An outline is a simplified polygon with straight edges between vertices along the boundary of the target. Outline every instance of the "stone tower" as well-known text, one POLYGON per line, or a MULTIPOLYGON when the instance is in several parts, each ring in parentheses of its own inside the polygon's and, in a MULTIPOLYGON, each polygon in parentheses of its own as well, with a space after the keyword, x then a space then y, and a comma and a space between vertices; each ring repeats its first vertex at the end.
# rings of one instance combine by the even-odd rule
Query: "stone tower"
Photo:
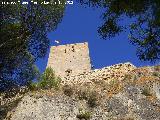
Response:
POLYGON ((50 52, 48 62, 47 67, 52 67, 55 71, 56 75, 59 75, 63 77, 67 76, 71 74, 73 75, 87 71, 91 70, 91 67, 89 54, 88 43, 86 42, 82 43, 70 44, 65 45, 53 46, 50 48, 50 52))

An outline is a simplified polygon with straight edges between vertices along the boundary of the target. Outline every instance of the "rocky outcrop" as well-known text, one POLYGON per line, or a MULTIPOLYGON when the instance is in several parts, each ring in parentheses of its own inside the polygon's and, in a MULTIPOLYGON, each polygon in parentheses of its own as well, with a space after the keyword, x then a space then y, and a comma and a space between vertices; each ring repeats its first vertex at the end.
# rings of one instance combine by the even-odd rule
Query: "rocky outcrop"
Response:
POLYGON ((62 80, 68 79, 68 81, 63 82, 61 88, 57 91, 48 90, 42 91, 38 91, 30 92, 24 95, 24 96, 16 107, 8 113, 6 119, 15 120, 81 120, 130 120, 160 120, 160 96, 160 66, 147 67, 137 68, 129 63, 119 64, 115 65, 99 70, 95 70, 85 73, 80 74, 76 76, 70 76, 62 80))
POLYGON ((11 120, 64 120, 78 120, 80 119, 76 116, 80 114, 80 110, 90 112, 90 120, 159 120, 160 118, 159 111, 160 113, 160 101, 158 100, 152 100, 141 93, 142 92, 140 88, 128 85, 124 89, 124 91, 114 95, 110 98, 103 99, 103 101, 98 105, 92 108, 88 106, 88 105, 87 101, 83 100, 79 100, 74 97, 69 97, 63 94, 56 95, 50 96, 45 95, 37 97, 33 96, 27 95, 21 101, 16 109, 12 111, 11 120))

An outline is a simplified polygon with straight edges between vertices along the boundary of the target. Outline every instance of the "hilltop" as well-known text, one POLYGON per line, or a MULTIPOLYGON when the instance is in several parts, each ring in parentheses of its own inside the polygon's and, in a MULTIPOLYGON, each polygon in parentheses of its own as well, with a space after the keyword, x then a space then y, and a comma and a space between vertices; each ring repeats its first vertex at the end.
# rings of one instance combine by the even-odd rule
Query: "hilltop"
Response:
POLYGON ((103 68, 102 69, 92 70, 75 75, 70 75, 62 79, 60 87, 58 90, 51 89, 47 90, 29 91, 23 94, 20 94, 16 97, 10 98, 1 97, 1 113, 6 110, 6 120, 56 120, 106 120, 159 120, 160 118, 160 66, 156 66, 136 67, 130 63, 125 63, 123 64, 118 64, 103 68))

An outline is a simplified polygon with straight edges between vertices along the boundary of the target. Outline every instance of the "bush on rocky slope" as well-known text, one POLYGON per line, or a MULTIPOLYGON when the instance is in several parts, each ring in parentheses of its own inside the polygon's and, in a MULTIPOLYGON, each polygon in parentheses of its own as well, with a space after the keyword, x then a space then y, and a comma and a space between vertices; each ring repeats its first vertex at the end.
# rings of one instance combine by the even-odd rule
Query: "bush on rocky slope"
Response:
POLYGON ((41 76, 39 81, 38 82, 34 82, 30 83, 29 87, 30 89, 30 90, 45 89, 49 89, 53 88, 57 90, 59 89, 61 81, 61 78, 55 75, 55 74, 54 70, 50 67, 48 67, 41 76))
POLYGON ((129 73, 125 74, 125 78, 121 80, 117 79, 103 80, 99 80, 93 81, 89 83, 84 80, 84 84, 75 83, 77 84, 69 84, 61 85, 58 90, 46 89, 39 89, 36 91, 31 91, 26 95, 15 109, 15 112, 11 112, 11 120, 18 119, 23 119, 22 116, 25 116, 24 119, 28 119, 29 118, 34 120, 41 119, 50 119, 57 120, 62 119, 66 120, 73 119, 71 120, 85 119, 89 119, 93 120, 97 119, 104 120, 142 120, 156 120, 160 119, 159 113, 160 111, 160 94, 159 90, 160 86, 160 79, 158 75, 154 75, 155 72, 160 74, 160 65, 155 67, 144 67, 135 69, 129 73), (79 108, 86 110, 83 112, 79 112, 79 108), (93 114, 87 114, 91 112, 93 114))

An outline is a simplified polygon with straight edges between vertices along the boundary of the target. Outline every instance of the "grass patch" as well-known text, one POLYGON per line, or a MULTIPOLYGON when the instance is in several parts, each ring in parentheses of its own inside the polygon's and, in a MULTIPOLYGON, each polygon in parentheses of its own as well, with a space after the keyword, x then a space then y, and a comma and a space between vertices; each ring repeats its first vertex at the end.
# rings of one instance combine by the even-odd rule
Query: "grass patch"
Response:
POLYGON ((160 77, 160 73, 158 72, 153 72, 152 74, 153 76, 160 77))
POLYGON ((77 94, 79 99, 82 100, 87 100, 88 98, 89 91, 86 89, 85 90, 79 89, 78 91, 77 89, 77 94))
POLYGON ((88 100, 87 98, 87 102, 90 108, 91 106, 92 108, 97 106, 98 104, 98 97, 96 92, 94 91, 92 91, 89 95, 88 100))
POLYGON ((100 94, 98 93, 94 90, 93 90, 90 88, 87 89, 82 89, 78 90, 77 95, 80 100, 86 100, 89 107, 93 107, 92 108, 97 106, 98 105, 99 97, 98 95, 100 94))
POLYGON ((63 91, 65 95, 69 96, 69 97, 73 95, 74 91, 72 86, 66 85, 64 86, 63 87, 63 91))
POLYGON ((79 113, 76 117, 81 120, 83 119, 87 120, 91 119, 92 113, 88 111, 79 110, 79 113))
POLYGON ((148 88, 145 88, 143 89, 141 94, 142 94, 146 96, 152 96, 152 95, 149 90, 148 88))

